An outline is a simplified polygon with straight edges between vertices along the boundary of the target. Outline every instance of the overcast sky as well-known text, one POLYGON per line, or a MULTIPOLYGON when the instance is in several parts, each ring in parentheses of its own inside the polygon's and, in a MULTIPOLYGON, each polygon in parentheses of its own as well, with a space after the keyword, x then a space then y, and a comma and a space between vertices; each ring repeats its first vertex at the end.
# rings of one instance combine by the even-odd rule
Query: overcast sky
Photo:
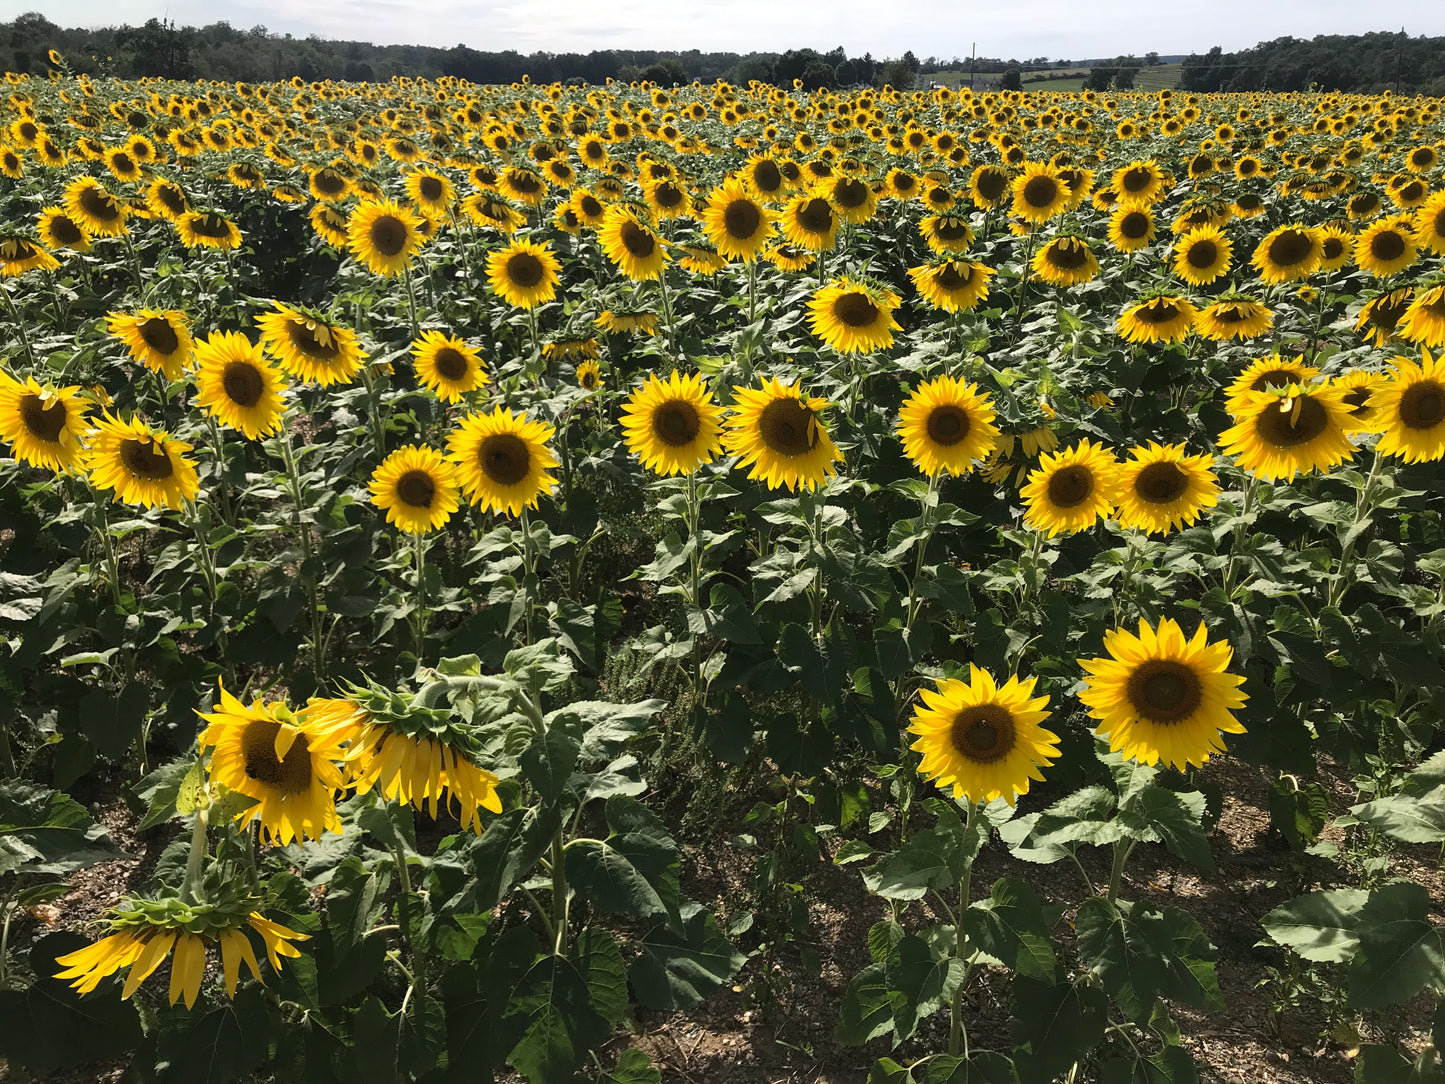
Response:
POLYGON ((615 48, 749 52, 811 47, 826 51, 840 44, 851 55, 897 56, 910 49, 921 58, 967 56, 974 41, 979 56, 1081 58, 1153 51, 1163 54, 1201 52, 1217 44, 1230 51, 1276 37, 1405 29, 1409 35, 1445 36, 1445 0, 1403 0, 1387 5, 1348 0, 1208 0, 1204 3, 1164 4, 1156 0, 1029 0, 963 4, 951 0, 589 0, 109 0, 0 0, 0 15, 34 9, 63 26, 105 26, 167 16, 182 24, 203 25, 224 19, 240 29, 262 24, 275 33, 369 41, 450 46, 461 43, 480 50, 575 51, 615 48))

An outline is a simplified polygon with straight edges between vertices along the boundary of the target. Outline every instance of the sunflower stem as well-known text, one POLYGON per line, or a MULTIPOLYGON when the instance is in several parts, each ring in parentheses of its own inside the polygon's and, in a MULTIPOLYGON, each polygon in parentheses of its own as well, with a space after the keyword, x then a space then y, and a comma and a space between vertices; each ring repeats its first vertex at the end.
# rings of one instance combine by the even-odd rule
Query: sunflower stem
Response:
POLYGON ((1246 483, 1244 501, 1240 516, 1240 522, 1234 529, 1230 555, 1226 565, 1223 586, 1226 597, 1232 598, 1232 592, 1234 587, 1238 560, 1242 555, 1243 546, 1249 527, 1247 521, 1252 511, 1255 500, 1258 483, 1251 474, 1246 483))
POLYGON ((416 592, 416 605, 413 618, 414 653, 419 664, 423 662, 427 623, 425 576, 426 537, 424 532, 418 531, 414 533, 415 554, 416 592))
POLYGON ((568 930, 568 888, 565 867, 565 851, 560 828, 552 840, 552 920, 554 932, 554 956, 564 956, 567 950, 568 930))
POLYGON ((1327 599, 1327 606, 1338 607, 1354 578, 1353 558, 1357 540, 1363 532, 1363 525, 1371 513, 1381 466, 1384 456, 1376 449, 1371 468, 1357 499, 1357 508, 1354 522, 1343 548, 1341 557, 1331 581, 1327 599))
POLYGON ((918 597, 918 587, 924 567, 926 552, 933 531, 932 516, 936 504, 940 474, 930 474, 927 493, 921 500, 920 535, 918 542, 918 551, 913 575, 910 580, 908 603, 906 612, 907 625, 910 629, 916 620, 922 604, 922 599, 918 597))
POLYGON ((24 322, 10 293, 9 284, 0 285, 0 293, 4 296, 9 313, 17 331, 17 335, 24 350, 29 366, 33 370, 36 366, 36 359, 27 334, 24 322))
POLYGON ((407 945, 412 961, 410 984, 406 998, 408 1003, 413 992, 424 994, 424 971, 425 957, 413 939, 412 934, 411 909, 413 888, 404 848, 399 843, 393 850, 393 859, 398 881, 398 922, 401 934, 407 945))
POLYGON ((107 564, 107 577, 114 602, 118 609, 122 604, 119 564, 114 542, 109 532, 107 510, 108 498, 103 494, 92 491, 98 518, 97 529, 102 545, 107 564))
POLYGON ((678 357, 678 350, 673 311, 670 297, 666 282, 666 269, 664 266, 657 279, 661 296, 664 317, 667 330, 670 355, 675 361, 678 357))
MULTIPOLYGON (((11 778, 17 774, 16 766, 7 723, 0 719, 0 779, 11 778)), ((0 966, 3 966, 3 953, 0 953, 0 966)))
POLYGON ((1011 320, 1014 325, 1014 338, 1015 342, 1021 331, 1021 316, 1038 229, 1034 228, 1030 230, 1026 252, 1020 272, 1020 277, 1011 320))
POLYGON ((748 322, 752 325, 756 320, 757 298, 757 259, 752 259, 748 261, 749 281, 748 306, 748 322))
POLYGON ((295 523, 302 549, 302 564, 300 570, 300 578, 307 595, 312 627, 311 642, 314 675, 318 688, 324 688, 326 683, 326 641, 319 604, 319 587, 315 578, 311 534, 303 516, 305 504, 299 469, 288 434, 283 433, 279 438, 295 513, 295 523))
POLYGON ((231 503, 230 488, 226 480, 226 447, 223 434, 214 416, 207 414, 207 420, 218 463, 218 475, 216 485, 216 492, 219 498, 223 518, 226 523, 233 526, 235 522, 235 513, 231 503))
MULTIPOLYGON (((971 956, 965 963, 965 974, 955 989, 951 1002, 951 1021, 949 1051, 950 1055, 967 1054, 968 1046, 967 1032, 962 1017, 962 998, 972 966, 971 956)), ((955 925, 955 958, 963 960, 965 937, 962 926, 962 920, 970 905, 972 871, 974 862, 969 859, 959 885, 959 899, 955 925)), ((965 823, 965 837, 973 826, 979 810, 979 804, 971 801, 966 810, 965 823)))
POLYGON ((411 334, 414 339, 419 335, 419 327, 415 289, 411 269, 410 260, 403 267, 403 275, 411 334))
POLYGON ((536 555, 534 551, 528 506, 523 505, 520 516, 520 523, 522 534, 522 549, 524 576, 522 588, 524 595, 523 624, 524 644, 530 644, 532 640, 532 586, 535 579, 535 571, 536 555))
POLYGON ((197 810, 193 820, 188 856, 180 892, 182 902, 191 903, 199 902, 197 891, 203 873, 205 860, 208 854, 207 827, 207 819, 205 810, 197 810))
MULTIPOLYGON (((696 469, 688 473, 688 500, 687 521, 688 539, 692 547, 690 563, 689 599, 698 610, 704 609, 701 598, 702 566, 702 553, 699 529, 701 504, 696 469)), ((700 731, 705 715, 705 689, 702 679, 702 657, 700 637, 694 633, 691 652, 692 670, 692 709, 695 725, 700 731)))
POLYGON ((1107 898, 1113 904, 1117 899, 1118 893, 1122 884, 1122 878, 1125 866, 1137 841, 1128 841, 1127 846, 1123 840, 1113 843, 1113 861, 1107 898))

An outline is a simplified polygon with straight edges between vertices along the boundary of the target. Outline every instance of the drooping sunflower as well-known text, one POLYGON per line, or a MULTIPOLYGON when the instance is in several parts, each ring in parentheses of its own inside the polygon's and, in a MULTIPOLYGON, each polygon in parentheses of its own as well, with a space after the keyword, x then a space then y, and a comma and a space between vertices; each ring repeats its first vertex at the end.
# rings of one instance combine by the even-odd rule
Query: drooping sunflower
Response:
POLYGON ((536 508, 541 494, 551 492, 558 480, 547 471, 558 466, 560 462, 546 443, 556 433, 553 426, 538 420, 530 420, 499 406, 490 414, 473 414, 463 419, 449 437, 449 457, 458 467, 459 480, 469 500, 494 512, 519 515, 524 507, 536 508))
POLYGON ((1349 420, 1346 426, 1347 431, 1371 431, 1379 415, 1377 393, 1388 383, 1388 377, 1382 373, 1363 370, 1350 370, 1331 379, 1331 383, 1343 392, 1343 402, 1348 412, 1349 420))
POLYGON ((1329 469, 1353 456, 1354 447, 1348 435, 1351 427, 1341 388, 1317 384, 1292 384, 1285 388, 1252 393, 1239 407, 1237 424, 1219 435, 1220 452, 1237 456, 1238 465, 1267 483, 1282 478, 1291 482, 1297 474, 1329 469))
POLYGON ((51 388, 38 384, 32 375, 23 383, 10 377, 0 370, 0 440, 10 444, 14 458, 23 463, 59 472, 77 471, 83 464, 86 402, 78 396, 79 387, 51 388))
POLYGON ((126 423, 107 412, 90 437, 86 461, 92 484, 101 489, 113 490, 117 500, 152 508, 163 506, 179 510, 187 500, 194 500, 199 490, 199 479, 195 463, 186 456, 193 445, 176 440, 163 430, 153 429, 137 418, 126 423))
POLYGON ((1318 269, 1323 254, 1323 247, 1319 229, 1295 223, 1278 227, 1263 238, 1254 251, 1251 262, 1265 284, 1278 285, 1306 278, 1318 269))
POLYGON ((391 200, 363 201, 351 213, 347 222, 348 247, 355 258, 364 263, 375 274, 385 277, 392 277, 402 273, 411 258, 422 246, 421 220, 409 209, 391 200))
POLYGON ((1125 206, 1112 213, 1108 233, 1111 246, 1120 253, 1131 253, 1147 246, 1154 240, 1157 231, 1152 212, 1145 207, 1125 206))
POLYGON ((1025 522, 1052 537, 1060 533, 1074 533, 1089 529, 1100 518, 1108 518, 1116 502, 1118 465, 1112 453, 1102 446, 1085 439, 1071 449, 1041 456, 1039 468, 1032 472, 1020 495, 1026 502, 1025 522))
POLYGON ((0 237, 0 278, 7 278, 19 275, 32 270, 53 270, 59 266, 59 261, 43 247, 30 239, 13 235, 0 237))
POLYGON ((1379 220, 1360 232, 1354 247, 1354 262, 1361 268, 1377 278, 1386 278, 1403 270, 1415 262, 1418 254, 1411 217, 1404 215, 1394 215, 1379 220))
POLYGON ((826 198, 819 194, 802 193, 792 197, 784 207, 779 219, 779 227, 789 243, 812 252, 830 251, 834 246, 841 220, 826 198))
POLYGON ((601 355, 601 342, 595 338, 569 338, 554 340, 543 344, 542 355, 549 360, 593 359, 601 355))
POLYGON ((1197 314, 1197 308, 1186 298, 1170 295, 1160 295, 1139 302, 1126 309, 1117 320, 1116 330, 1127 341, 1137 343, 1161 342, 1166 343, 1181 341, 1189 334, 1197 314))
POLYGON ((521 239, 491 254, 487 258, 488 281, 493 291, 510 305, 528 310, 554 299, 559 281, 560 264, 548 245, 521 239))
POLYGON ((643 310, 604 310, 595 320, 596 326, 609 333, 616 334, 632 333, 654 336, 658 333, 658 319, 655 313, 643 310))
POLYGON ((314 381, 323 386, 350 383, 362 368, 364 357, 355 332, 332 323, 311 312, 295 309, 276 300, 275 311, 255 317, 266 350, 291 375, 303 381, 314 381))
POLYGON ((133 313, 110 312, 107 316, 107 328, 110 334, 124 343, 133 359, 170 380, 179 380, 191 359, 194 343, 186 314, 177 310, 157 310, 143 309, 133 313))
POLYGON ((62 202, 69 215, 89 233, 95 236, 109 237, 118 236, 126 232, 126 220, 129 212, 124 202, 112 194, 97 180, 88 176, 81 176, 72 181, 64 190, 62 202))
POLYGON ((1164 618, 1156 630, 1141 619, 1137 636, 1121 628, 1105 633, 1104 648, 1110 657, 1078 660, 1087 675, 1079 698, 1099 724, 1096 732, 1108 739, 1111 751, 1150 766, 1162 761, 1177 769, 1203 765, 1210 755, 1225 751, 1221 734, 1245 732, 1232 713, 1246 703, 1247 695, 1239 689, 1245 678, 1226 672, 1234 652, 1227 642, 1208 643, 1208 630, 1202 622, 1190 639, 1173 619, 1164 618))
POLYGON ((704 233, 722 256, 748 263, 756 259, 766 247, 773 232, 774 215, 751 195, 741 179, 731 177, 711 193, 700 215, 704 233))
POLYGON ((908 273, 920 295, 933 307, 949 312, 971 310, 989 296, 989 279, 995 274, 994 270, 981 263, 959 260, 944 260, 940 262, 908 269, 908 273))
POLYGON ((1445 285, 1438 285, 1423 290, 1411 300, 1399 318, 1395 331, 1402 338, 1410 342, 1433 348, 1445 347, 1445 285))
POLYGON ((477 350, 461 339, 436 330, 426 330, 412 346, 416 374, 422 384, 431 389, 444 401, 450 403, 460 402, 466 394, 489 383, 489 378, 477 350))
POLYGON ((1034 162, 1025 164, 1023 172, 1012 181, 1012 213, 1032 224, 1041 224, 1067 209, 1070 197, 1070 188, 1058 172, 1046 163, 1034 162))
POLYGON ((215 332, 196 347, 198 395, 195 402, 220 424, 238 430, 250 441, 279 432, 284 407, 282 393, 286 385, 284 375, 267 360, 260 346, 239 332, 215 332))
POLYGON ((1031 265, 1035 275, 1049 284, 1062 287, 1068 287, 1090 281, 1099 275, 1099 264, 1084 238, 1068 235, 1060 235, 1039 248, 1032 260, 1031 265))
POLYGON ((1213 469, 1213 456, 1208 454, 1189 455, 1184 444, 1162 445, 1152 442, 1146 447, 1134 447, 1118 469, 1118 507, 1116 518, 1122 526, 1160 534, 1193 523, 1205 508, 1213 507, 1217 502, 1219 487, 1213 469))
POLYGON ((1047 767, 1058 755, 1059 736, 1039 725, 1049 717, 1047 696, 1032 698, 1037 678, 1021 681, 1016 675, 1000 686, 987 672, 970 663, 970 680, 939 679, 936 689, 923 689, 908 730, 919 737, 910 747, 923 755, 917 770, 941 788, 950 791, 954 799, 979 803, 1004 798, 1012 807, 1018 795, 1028 793, 1032 781, 1042 781, 1041 767, 1047 767))
POLYGON ((1232 243, 1218 227, 1205 227, 1183 235, 1175 244, 1173 264, 1176 274, 1190 284, 1197 286, 1208 285, 1229 272, 1232 254, 1232 243))
POLYGON ((785 385, 774 376, 757 389, 734 387, 735 403, 727 422, 726 449, 739 457, 738 466, 749 468, 749 480, 764 480, 769 488, 813 489, 835 473, 834 463, 843 459, 819 416, 829 404, 825 399, 805 396, 798 381, 785 385))
POLYGON ((484 191, 467 196, 462 202, 462 210, 472 222, 479 226, 491 227, 506 235, 510 235, 526 222, 526 216, 503 200, 484 191))
MULTIPOLYGON (((717 252, 704 246, 694 245, 677 245, 676 248, 679 254, 677 260, 678 265, 691 274, 706 277, 713 275, 727 266, 727 259, 717 252)), ((775 256, 777 249, 775 245, 764 252, 764 257, 776 262, 775 256)), ((812 258, 811 254, 804 253, 810 263, 812 258)))
POLYGON ((328 204, 318 203, 309 211, 308 218, 316 234, 331 247, 339 250, 347 247, 348 237, 346 231, 347 217, 328 204))
POLYGON ((374 471, 369 481, 372 503, 387 511, 387 522, 408 533, 417 534, 441 528, 459 507, 459 485, 456 468, 434 449, 416 445, 408 445, 392 451, 374 471))
POLYGON ((1420 364, 1406 357, 1393 358, 1390 379, 1377 389, 1369 401, 1373 416, 1371 428, 1381 433, 1375 453, 1398 457, 1409 463, 1445 459, 1445 358, 1432 358, 1428 351, 1423 350, 1420 364))
POLYGON ((52 249, 67 249, 78 252, 88 251, 91 246, 91 235, 69 213, 59 206, 49 206, 42 209, 38 217, 37 232, 43 244, 52 249))
POLYGON ((925 475, 936 475, 945 470, 954 475, 962 475, 974 469, 975 462, 985 460, 997 445, 1000 432, 994 421, 996 414, 991 397, 973 384, 966 384, 949 375, 919 384, 900 408, 897 429, 908 458, 925 475))
POLYGON ((662 276, 667 258, 662 240, 634 214, 622 207, 611 207, 598 231, 598 240, 609 260, 631 281, 652 281, 662 276))
POLYGON ((892 331, 901 329, 892 314, 901 302, 901 298, 890 290, 845 276, 815 291, 808 304, 812 332, 834 349, 842 353, 869 353, 892 346, 893 341, 892 331))
POLYGON ((1199 311, 1195 319, 1195 329, 1206 339, 1219 342, 1252 338, 1262 335, 1273 327, 1273 317, 1271 311, 1261 303, 1248 297, 1226 296, 1199 311))
POLYGON ((665 382, 651 373, 623 406, 621 423, 627 448, 639 458, 645 468, 663 476, 695 473, 703 463, 711 462, 722 449, 722 408, 716 405, 706 382, 700 374, 680 375, 675 369, 665 382))
POLYGON ((1305 363, 1302 354, 1289 361, 1278 354, 1252 362, 1225 388, 1225 406, 1230 413, 1238 415, 1242 412, 1251 394, 1286 387, 1292 384, 1307 384, 1319 375, 1318 369, 1305 363))
POLYGON ((188 248, 205 247, 224 251, 238 248, 242 240, 241 232, 235 223, 216 212, 190 211, 180 217, 175 224, 177 232, 183 244, 188 248))
POLYGON ((235 815, 238 821, 258 820, 266 836, 284 846, 294 839, 319 839, 325 831, 342 832, 335 805, 336 794, 345 784, 337 763, 345 759, 341 734, 312 726, 293 715, 283 702, 263 703, 258 697, 247 707, 222 687, 216 712, 196 712, 209 725, 199 738, 201 750, 210 750, 209 778, 257 802, 235 815))
POLYGON ((1378 347, 1384 347, 1397 332, 1405 314, 1411 306, 1415 293, 1411 287, 1404 287, 1375 297, 1363 305, 1355 324, 1355 330, 1367 341, 1372 341, 1378 347))

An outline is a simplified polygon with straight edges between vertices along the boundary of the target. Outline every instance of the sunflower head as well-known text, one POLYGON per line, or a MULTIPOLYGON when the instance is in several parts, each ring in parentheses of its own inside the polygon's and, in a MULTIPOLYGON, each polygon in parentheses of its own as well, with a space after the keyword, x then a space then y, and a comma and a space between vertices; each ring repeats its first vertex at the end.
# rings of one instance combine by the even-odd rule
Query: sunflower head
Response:
POLYGON ((1350 427, 1349 414, 1343 400, 1343 389, 1311 382, 1252 392, 1237 402, 1237 424, 1219 436, 1220 451, 1237 456, 1238 465, 1267 483, 1279 479, 1292 480, 1297 474, 1320 470, 1325 471, 1353 456, 1354 447, 1348 435, 1350 427))
POLYGON ((1216 505, 1219 488, 1212 466, 1214 458, 1209 454, 1189 455, 1184 444, 1166 445, 1153 444, 1132 449, 1129 458, 1120 465, 1117 477, 1118 501, 1118 520, 1122 526, 1162 534, 1193 523, 1205 508, 1216 505))
POLYGON ((770 488, 813 489, 836 472, 835 463, 843 458, 819 417, 828 401, 805 396, 799 383, 785 384, 773 376, 759 389, 734 387, 735 411, 728 419, 727 449, 739 457, 738 466, 749 468, 749 479, 763 479, 770 488))
POLYGON ((675 371, 664 381, 651 373, 623 406, 621 422, 626 444, 647 469, 664 476, 695 473, 703 463, 711 462, 722 449, 722 409, 714 402, 711 391, 700 374, 684 376, 675 371))
POLYGON ((346 226, 348 245, 353 255, 374 273, 383 277, 392 277, 402 273, 413 255, 421 248, 423 238, 420 218, 409 209, 392 200, 374 200, 361 203, 351 213, 346 226))
POLYGON ((387 521, 407 533, 419 534, 442 527, 459 506, 459 484, 455 467, 432 448, 410 445, 394 450, 374 471, 368 484, 373 503, 387 512, 387 521))
POLYGON ((111 312, 107 317, 107 330, 124 344, 134 360, 171 380, 180 379, 191 359, 194 343, 186 314, 176 310, 155 310, 143 309, 133 313, 111 312))
POLYGON ((892 346, 892 332, 901 328, 892 315, 902 300, 892 291, 865 281, 844 277, 816 291, 809 303, 811 330, 828 345, 842 353, 869 353, 892 346))
POLYGON ((487 263, 488 280, 493 291, 510 305, 528 310, 552 300, 555 296, 559 281, 560 264, 549 246, 522 239, 488 255, 487 263))
POLYGON ((196 404, 216 419, 218 423, 240 431, 247 439, 255 440, 279 432, 284 406, 282 396, 285 385, 284 375, 266 359, 261 347, 239 332, 216 332, 196 347, 198 394, 196 404))
POLYGON ((541 495, 552 490, 558 480, 548 472, 560 463, 547 444, 556 430, 544 422, 528 419, 499 406, 489 415, 473 414, 463 419, 449 437, 449 458, 457 465, 459 481, 469 500, 495 512, 519 515, 524 507, 535 508, 541 495))
POLYGON ((185 455, 193 449, 191 445, 177 440, 162 430, 155 430, 137 418, 125 423, 107 412, 91 438, 87 459, 92 484, 101 489, 113 490, 117 500, 147 507, 167 507, 179 510, 186 501, 195 499, 199 490, 199 479, 195 463, 185 455))
POLYGON ((1437 461, 1445 456, 1445 358, 1433 358, 1427 350, 1423 350, 1420 363, 1405 357, 1395 357, 1390 378, 1368 399, 1373 415, 1371 427, 1382 434, 1376 448, 1377 454, 1396 456, 1407 462, 1437 461))
POLYGON ((418 379, 446 402, 453 403, 462 401, 466 394, 484 386, 490 381, 478 352, 463 340, 435 330, 427 330, 411 347, 418 379))
POLYGON ((970 472, 976 462, 986 459, 996 447, 1000 433, 994 421, 996 415, 990 395, 979 392, 975 385, 965 384, 949 375, 919 385, 899 410, 898 431, 908 457, 921 472, 931 476, 946 470, 955 475, 970 472))
POLYGON ((0 369, 0 439, 10 444, 15 459, 30 465, 58 472, 77 471, 83 463, 86 402, 76 394, 81 390, 75 386, 58 389, 41 386, 30 376, 23 383, 8 376, 0 369))

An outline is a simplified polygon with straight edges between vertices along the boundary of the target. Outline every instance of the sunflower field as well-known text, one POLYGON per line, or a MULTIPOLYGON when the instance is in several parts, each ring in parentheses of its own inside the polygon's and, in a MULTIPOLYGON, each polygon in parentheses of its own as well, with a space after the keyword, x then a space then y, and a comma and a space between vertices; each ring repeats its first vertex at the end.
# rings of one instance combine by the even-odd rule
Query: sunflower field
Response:
POLYGON ((450 1082, 868 1081, 872 1084, 1444 1080, 1445 606, 1445 131, 1440 100, 1353 96, 822 91, 756 85, 189 84, 76 77, 54 52, 50 80, 8 75, 0 122, 0 1050, 11 1080, 450 1082), (698 1049, 719 1016, 749 1021, 752 1050, 698 1049), (1265 1021, 1253 1047, 1227 1038, 1253 1012, 1265 1021))

